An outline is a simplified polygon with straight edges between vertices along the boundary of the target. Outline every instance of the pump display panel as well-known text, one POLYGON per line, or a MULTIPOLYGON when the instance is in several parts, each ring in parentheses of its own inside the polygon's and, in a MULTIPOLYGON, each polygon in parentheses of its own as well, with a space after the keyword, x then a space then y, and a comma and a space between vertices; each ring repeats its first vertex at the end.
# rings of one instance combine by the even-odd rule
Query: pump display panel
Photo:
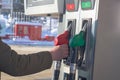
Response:
POLYGON ((24 0, 25 8, 24 6, 25 10, 25 14, 28 15, 41 15, 54 14, 63 14, 64 12, 64 0, 24 0))
POLYGON ((40 6, 45 5, 54 4, 54 0, 26 0, 26 4, 28 4, 25 6, 29 7, 40 6))

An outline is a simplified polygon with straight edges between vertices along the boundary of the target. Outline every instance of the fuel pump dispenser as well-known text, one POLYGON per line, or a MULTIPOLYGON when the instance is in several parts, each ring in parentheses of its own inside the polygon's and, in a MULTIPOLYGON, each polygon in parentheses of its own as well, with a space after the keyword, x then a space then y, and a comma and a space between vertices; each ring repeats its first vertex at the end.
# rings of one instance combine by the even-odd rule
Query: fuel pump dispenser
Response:
POLYGON ((70 32, 69 45, 69 55, 67 59, 62 60, 60 72, 60 76, 59 80, 92 80, 93 64, 94 55, 94 51, 96 35, 96 26, 98 15, 99 0, 66 0, 66 8, 65 12, 64 24, 67 29, 67 27, 69 22, 71 22, 72 25, 70 26, 72 27, 70 32))

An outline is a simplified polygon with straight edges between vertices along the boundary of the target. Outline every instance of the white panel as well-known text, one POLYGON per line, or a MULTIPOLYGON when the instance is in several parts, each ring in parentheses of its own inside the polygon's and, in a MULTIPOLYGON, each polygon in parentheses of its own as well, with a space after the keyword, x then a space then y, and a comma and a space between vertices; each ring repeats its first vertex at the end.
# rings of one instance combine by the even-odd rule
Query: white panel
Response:
POLYGON ((64 9, 64 0, 50 0, 52 1, 46 0, 34 0, 30 1, 30 0, 29 1, 28 3, 27 0, 25 0, 25 14, 30 15, 41 15, 54 14, 58 14, 63 13, 64 9), (38 4, 34 4, 37 2, 38 2, 38 4), (48 1, 50 2, 47 2, 48 1))

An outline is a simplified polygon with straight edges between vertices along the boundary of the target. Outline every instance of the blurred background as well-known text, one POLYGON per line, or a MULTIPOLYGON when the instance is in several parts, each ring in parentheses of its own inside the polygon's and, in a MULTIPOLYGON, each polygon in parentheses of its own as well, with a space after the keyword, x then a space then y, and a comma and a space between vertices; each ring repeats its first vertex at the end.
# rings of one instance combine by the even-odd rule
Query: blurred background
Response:
POLYGON ((24 12, 24 0, 0 0, 0 37, 2 37, 3 41, 9 44, 17 44, 21 45, 19 44, 30 45, 35 45, 39 46, 44 45, 53 45, 53 41, 56 36, 57 36, 58 32, 57 28, 58 26, 58 18, 53 18, 49 16, 45 17, 41 16, 33 16, 25 15, 24 12))
MULTIPOLYGON (((49 16, 45 17, 41 16, 33 16, 25 15, 24 12, 24 0, 0 0, 0 36, 4 42, 8 44, 11 48, 15 50, 20 54, 28 54, 51 49, 54 45, 54 38, 57 36, 58 32, 58 20, 57 18, 53 18, 49 16)), ((51 69, 49 69, 45 71, 38 73, 26 76, 20 77, 14 77, 2 72, 1 75, 1 80, 50 80, 52 76, 52 66, 51 69)))

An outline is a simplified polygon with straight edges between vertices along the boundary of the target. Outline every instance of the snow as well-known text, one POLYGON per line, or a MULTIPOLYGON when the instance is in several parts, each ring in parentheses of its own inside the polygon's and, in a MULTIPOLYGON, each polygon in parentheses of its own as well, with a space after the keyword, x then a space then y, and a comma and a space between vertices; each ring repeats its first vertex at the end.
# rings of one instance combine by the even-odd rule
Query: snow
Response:
POLYGON ((43 25, 39 23, 29 22, 17 22, 14 24, 20 24, 31 25, 37 26, 40 25, 42 26, 43 25))
POLYGON ((19 39, 15 40, 5 39, 3 41, 8 44, 11 45, 19 45, 32 46, 54 46, 54 41, 42 41, 32 40, 34 41, 27 39, 19 39))
MULTIPOLYGON (((21 45, 34 46, 54 46, 54 41, 49 41, 35 40, 31 40, 27 37, 23 37, 25 38, 17 38, 7 39, 3 39, 4 42, 11 45, 21 45)), ((45 31, 47 32, 43 31, 45 33, 42 33, 42 36, 51 35, 54 35, 55 37, 55 32, 52 34, 53 33, 49 34, 46 34, 49 32, 45 31)), ((56 33, 57 33, 57 32, 56 31, 56 33)))
MULTIPOLYGON (((54 41, 49 41, 35 40, 31 40, 26 36, 23 38, 16 38, 6 39, 2 39, 3 41, 4 42, 11 45, 20 45, 33 46, 54 46, 54 41)), ((55 23, 56 24, 52 24, 51 30, 49 25, 42 25, 45 27, 42 27, 42 36, 40 37, 43 37, 47 35, 51 36, 55 36, 56 38, 58 31, 57 33, 58 30, 57 29, 58 25, 55 23)), ((8 33, 11 33, 11 27, 10 29, 8 28, 5 29, 9 29, 5 31, 8 33)), ((34 23, 30 23, 33 25, 33 24, 36 25, 34 23)), ((28 22, 27 24, 29 24, 28 22)))

